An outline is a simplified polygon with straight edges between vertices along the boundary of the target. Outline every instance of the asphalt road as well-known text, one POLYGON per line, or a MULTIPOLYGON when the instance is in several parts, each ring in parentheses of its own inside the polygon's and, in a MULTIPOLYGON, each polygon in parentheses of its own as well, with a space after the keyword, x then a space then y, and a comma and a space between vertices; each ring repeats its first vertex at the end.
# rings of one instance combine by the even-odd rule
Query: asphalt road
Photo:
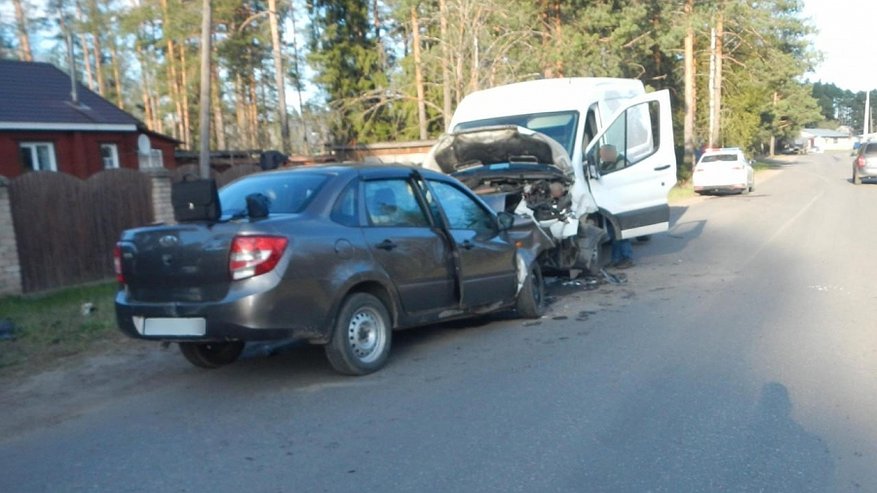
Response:
MULTIPOLYGON (((319 348, 298 347, 270 357, 257 354, 216 372, 191 369, 177 353, 165 352, 136 367, 122 364, 105 378, 134 382, 113 393, 99 392, 101 382, 64 392, 56 409, 66 409, 62 400, 79 399, 77 411, 43 418, 54 404, 50 395, 30 420, 0 438, 0 492, 73 491, 304 492, 321 491, 669 491, 877 491, 877 329, 873 320, 877 273, 871 253, 877 242, 877 184, 856 186, 849 183, 849 156, 826 154, 796 158, 757 185, 753 195, 697 198, 675 208, 671 232, 635 246, 636 266, 627 272, 627 283, 586 291, 583 286, 556 286, 550 315, 537 322, 503 319, 397 333, 388 367, 376 374, 356 379, 333 374, 319 348)), ((0 407, 0 419, 14 411, 0 407)))

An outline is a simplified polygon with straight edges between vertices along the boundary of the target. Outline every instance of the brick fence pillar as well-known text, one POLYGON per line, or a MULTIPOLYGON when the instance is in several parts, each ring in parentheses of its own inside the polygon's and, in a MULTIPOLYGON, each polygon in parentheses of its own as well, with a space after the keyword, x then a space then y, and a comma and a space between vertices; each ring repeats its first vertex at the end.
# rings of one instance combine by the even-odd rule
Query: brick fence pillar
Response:
POLYGON ((141 170, 151 178, 152 192, 153 220, 156 222, 161 222, 171 224, 175 222, 173 208, 171 198, 171 174, 166 168, 150 168, 141 170))
POLYGON ((0 295, 17 295, 22 293, 21 270, 13 222, 11 206, 9 195, 8 180, 0 175, 0 295))

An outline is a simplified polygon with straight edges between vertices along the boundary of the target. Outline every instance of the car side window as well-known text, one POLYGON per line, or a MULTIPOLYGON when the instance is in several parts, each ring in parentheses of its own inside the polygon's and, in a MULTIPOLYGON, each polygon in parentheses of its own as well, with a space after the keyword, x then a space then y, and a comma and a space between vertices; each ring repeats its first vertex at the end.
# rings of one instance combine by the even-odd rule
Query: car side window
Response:
POLYGON ((434 192, 446 215, 451 229, 459 229, 474 230, 480 235, 490 236, 497 233, 497 228, 493 216, 469 196, 454 186, 444 182, 429 180, 430 185, 434 192))
POLYGON ((359 225, 358 188, 358 181, 354 181, 347 186, 337 199, 333 207, 330 218, 334 221, 345 226, 355 227, 359 225))
POLYGON ((365 205, 369 222, 372 226, 397 227, 429 227, 428 219, 417 200, 414 190, 410 181, 403 179, 388 179, 386 180, 372 180, 364 182, 365 205))

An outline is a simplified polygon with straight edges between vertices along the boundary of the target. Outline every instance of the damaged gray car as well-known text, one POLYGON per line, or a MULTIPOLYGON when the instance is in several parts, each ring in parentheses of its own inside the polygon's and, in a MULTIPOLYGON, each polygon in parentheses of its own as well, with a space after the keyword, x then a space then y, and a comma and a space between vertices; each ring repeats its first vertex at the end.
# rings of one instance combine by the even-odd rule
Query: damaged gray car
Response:
POLYGON ((509 309, 526 318, 540 317, 544 308, 544 284, 538 259, 549 243, 529 218, 495 212, 457 180, 438 173, 404 166, 337 165, 260 173, 237 180, 220 190, 221 217, 125 230, 114 252, 120 288, 115 301, 118 326, 133 338, 179 343, 183 356, 197 367, 213 368, 236 361, 247 341, 297 339, 324 346, 329 362, 339 373, 360 375, 372 372, 386 364, 394 330, 509 309))

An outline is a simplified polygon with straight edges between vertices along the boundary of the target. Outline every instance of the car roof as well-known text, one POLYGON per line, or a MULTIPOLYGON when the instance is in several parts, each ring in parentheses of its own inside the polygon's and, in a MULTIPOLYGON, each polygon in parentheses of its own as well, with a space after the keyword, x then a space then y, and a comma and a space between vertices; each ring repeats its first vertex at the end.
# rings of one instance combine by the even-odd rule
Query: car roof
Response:
POLYGON ((284 175, 302 173, 318 173, 341 176, 358 174, 367 178, 377 178, 406 175, 415 170, 425 177, 447 179, 446 175, 430 170, 410 165, 394 163, 387 164, 357 163, 337 163, 299 166, 292 168, 283 168, 264 172, 259 174, 284 175))

